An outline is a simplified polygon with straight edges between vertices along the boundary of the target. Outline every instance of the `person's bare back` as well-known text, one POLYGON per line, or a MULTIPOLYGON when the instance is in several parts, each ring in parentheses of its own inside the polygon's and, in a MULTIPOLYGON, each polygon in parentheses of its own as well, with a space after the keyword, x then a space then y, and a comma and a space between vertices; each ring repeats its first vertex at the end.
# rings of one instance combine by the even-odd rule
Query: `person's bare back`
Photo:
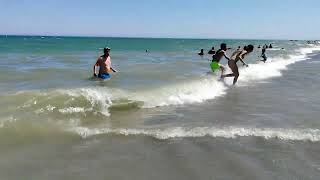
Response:
POLYGON ((220 60, 224 57, 225 53, 225 51, 223 50, 219 50, 221 51, 217 51, 217 53, 213 56, 213 60, 214 60, 218 62, 220 62, 220 60))
POLYGON ((211 61, 215 61, 219 63, 222 58, 224 57, 229 60, 229 57, 226 56, 227 45, 224 43, 223 43, 219 46, 221 46, 220 48, 213 57, 213 60, 211 61))

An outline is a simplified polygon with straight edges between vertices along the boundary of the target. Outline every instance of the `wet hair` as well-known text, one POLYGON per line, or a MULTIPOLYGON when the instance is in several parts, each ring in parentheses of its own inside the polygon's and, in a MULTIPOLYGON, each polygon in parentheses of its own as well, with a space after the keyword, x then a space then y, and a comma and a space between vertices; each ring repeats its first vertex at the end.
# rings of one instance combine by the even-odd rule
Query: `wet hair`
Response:
POLYGON ((222 43, 220 46, 221 49, 227 49, 227 44, 226 43, 222 43))
POLYGON ((250 44, 250 45, 247 46, 247 47, 249 51, 253 51, 254 50, 254 46, 250 44))
POLYGON ((253 51, 254 47, 254 46, 250 44, 250 45, 244 47, 244 50, 252 52, 250 51, 253 51))

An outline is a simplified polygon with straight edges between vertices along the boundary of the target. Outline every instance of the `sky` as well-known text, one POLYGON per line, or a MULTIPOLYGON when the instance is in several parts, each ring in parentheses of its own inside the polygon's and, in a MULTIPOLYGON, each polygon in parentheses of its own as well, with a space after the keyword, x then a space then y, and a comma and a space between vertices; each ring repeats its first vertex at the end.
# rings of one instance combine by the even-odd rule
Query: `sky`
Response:
POLYGON ((320 39, 320 0, 0 0, 0 34, 29 35, 46 35, 61 36, 59 35, 86 36, 129 37, 198 38, 262 39, 320 39))

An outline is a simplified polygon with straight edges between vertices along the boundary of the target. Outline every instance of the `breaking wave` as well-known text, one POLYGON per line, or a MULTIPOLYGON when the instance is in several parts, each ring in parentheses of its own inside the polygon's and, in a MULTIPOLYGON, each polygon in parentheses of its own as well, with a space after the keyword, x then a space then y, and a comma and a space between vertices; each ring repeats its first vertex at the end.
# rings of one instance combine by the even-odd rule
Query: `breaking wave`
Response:
POLYGON ((91 129, 86 127, 75 127, 70 129, 70 131, 74 132, 84 138, 100 135, 109 135, 138 136, 149 136, 157 139, 162 140, 177 138, 193 138, 204 137, 223 138, 232 139, 240 137, 260 137, 266 139, 278 139, 288 141, 303 141, 320 142, 320 129, 292 129, 270 128, 259 128, 237 127, 226 127, 222 128, 212 127, 199 127, 187 128, 179 127, 164 129, 119 129, 105 128, 101 129, 95 128, 91 129))

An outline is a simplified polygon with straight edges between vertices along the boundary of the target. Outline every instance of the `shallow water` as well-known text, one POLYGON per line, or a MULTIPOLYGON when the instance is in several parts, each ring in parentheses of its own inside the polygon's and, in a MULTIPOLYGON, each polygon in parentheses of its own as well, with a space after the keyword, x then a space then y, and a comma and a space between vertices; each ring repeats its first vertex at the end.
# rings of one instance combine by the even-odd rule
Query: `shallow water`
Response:
POLYGON ((271 41, 163 39, 90 38, 50 37, 1 37, 0 58, 0 103, 1 107, 0 112, 0 175, 1 179, 19 179, 27 177, 33 179, 205 179, 315 179, 319 178, 320 160, 317 156, 319 152, 320 130, 319 117, 320 101, 318 70, 320 66, 318 53, 319 47, 307 45, 303 42, 274 41, 275 50, 267 50, 269 61, 265 64, 257 61, 261 50, 257 49, 245 59, 249 64, 249 68, 240 67, 240 77, 237 86, 231 86, 232 78, 219 82, 216 75, 209 73, 209 54, 201 58, 196 55, 199 48, 208 48, 226 41, 232 48, 246 44, 262 45, 271 41), (90 79, 92 66, 103 46, 110 46, 113 64, 120 71, 109 81, 103 82, 90 79))

